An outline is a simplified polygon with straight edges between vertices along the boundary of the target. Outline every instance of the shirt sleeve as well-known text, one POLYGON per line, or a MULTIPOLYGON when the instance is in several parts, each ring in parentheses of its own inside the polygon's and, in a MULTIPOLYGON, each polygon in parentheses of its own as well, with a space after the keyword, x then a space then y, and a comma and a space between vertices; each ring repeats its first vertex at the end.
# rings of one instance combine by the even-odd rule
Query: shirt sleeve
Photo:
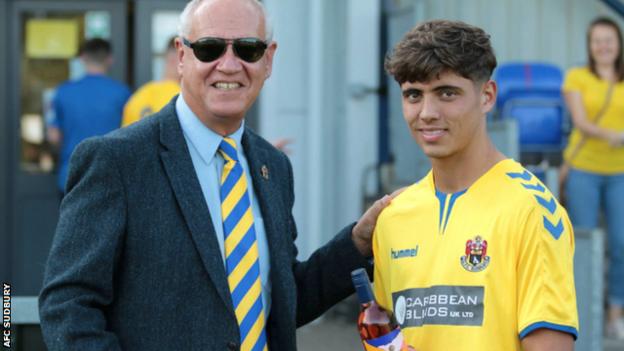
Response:
POLYGON ((535 330, 542 328, 551 329, 571 334, 576 340, 578 333, 578 322, 575 287, 573 271, 574 239, 573 230, 565 209, 557 203, 551 195, 544 194, 543 198, 528 213, 522 236, 518 241, 517 275, 518 303, 518 332, 521 339, 535 330))
POLYGON ((576 91, 581 92, 586 81, 583 76, 583 70, 580 68, 572 68, 566 73, 562 87, 562 91, 565 92, 576 91))

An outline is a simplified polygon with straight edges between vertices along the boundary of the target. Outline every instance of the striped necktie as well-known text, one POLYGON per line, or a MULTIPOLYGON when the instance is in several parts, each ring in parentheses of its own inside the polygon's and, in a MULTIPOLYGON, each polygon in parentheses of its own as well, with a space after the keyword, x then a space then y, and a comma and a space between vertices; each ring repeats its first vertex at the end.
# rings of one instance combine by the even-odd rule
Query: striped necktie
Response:
POLYGON ((238 158, 235 140, 226 137, 221 142, 218 150, 225 161, 220 183, 221 212, 223 221, 226 267, 231 295, 240 332, 241 351, 268 350, 265 329, 265 319, 263 307, 258 248, 251 205, 247 187, 247 180, 238 158))

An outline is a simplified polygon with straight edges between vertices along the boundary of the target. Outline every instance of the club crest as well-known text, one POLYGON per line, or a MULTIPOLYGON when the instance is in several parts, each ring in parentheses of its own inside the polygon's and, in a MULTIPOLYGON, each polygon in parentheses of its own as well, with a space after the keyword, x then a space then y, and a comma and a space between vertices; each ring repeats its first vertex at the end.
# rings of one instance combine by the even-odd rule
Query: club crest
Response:
POLYGON ((487 241, 482 239, 478 234, 474 239, 471 239, 466 242, 465 251, 465 255, 460 258, 461 265, 469 272, 479 272, 485 269, 488 265, 490 261, 490 257, 486 255, 487 251, 487 241))

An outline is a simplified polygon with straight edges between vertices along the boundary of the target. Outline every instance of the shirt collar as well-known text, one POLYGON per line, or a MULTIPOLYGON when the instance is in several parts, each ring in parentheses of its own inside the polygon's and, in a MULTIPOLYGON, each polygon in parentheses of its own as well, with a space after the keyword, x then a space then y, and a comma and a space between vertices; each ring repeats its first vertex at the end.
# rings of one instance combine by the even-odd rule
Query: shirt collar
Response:
MULTIPOLYGON (((204 125, 191 109, 185 101, 181 92, 179 97, 176 101, 176 111, 184 134, 196 150, 202 159, 207 164, 211 164, 214 159, 223 137, 204 125)), ((244 119, 238 130, 227 136, 236 141, 237 151, 240 155, 242 150, 241 141, 245 124, 244 119)))

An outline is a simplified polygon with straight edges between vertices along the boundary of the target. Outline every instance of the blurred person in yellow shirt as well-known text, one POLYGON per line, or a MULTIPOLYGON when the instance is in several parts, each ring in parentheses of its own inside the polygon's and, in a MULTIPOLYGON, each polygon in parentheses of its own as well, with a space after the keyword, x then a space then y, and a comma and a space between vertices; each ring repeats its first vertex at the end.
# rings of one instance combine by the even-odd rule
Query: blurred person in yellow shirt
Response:
POLYGON ((624 220, 624 209, 624 57, 622 32, 617 23, 611 19, 604 17, 598 17, 589 26, 586 39, 588 55, 588 65, 570 68, 567 73, 562 89, 574 125, 564 156, 571 168, 564 184, 567 197, 567 208, 573 225, 578 228, 592 229, 599 226, 599 218, 603 217, 606 225, 608 262, 607 283, 607 300, 608 304, 606 330, 607 337, 624 340, 624 220))
POLYGON ((169 40, 164 56, 164 72, 161 80, 150 81, 138 89, 131 97, 124 108, 122 123, 122 128, 136 122, 143 118, 152 114, 158 111, 163 107, 176 95, 180 92, 179 82, 180 78, 177 68, 177 60, 175 44, 175 36, 169 40))

